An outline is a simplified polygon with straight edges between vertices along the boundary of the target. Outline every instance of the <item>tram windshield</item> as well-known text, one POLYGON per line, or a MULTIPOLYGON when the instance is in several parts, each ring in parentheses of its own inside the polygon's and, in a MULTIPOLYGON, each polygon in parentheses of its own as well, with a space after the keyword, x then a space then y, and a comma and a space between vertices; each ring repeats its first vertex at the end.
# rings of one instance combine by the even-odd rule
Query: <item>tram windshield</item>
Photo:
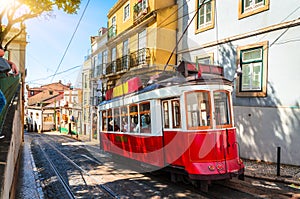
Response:
POLYGON ((196 91, 198 92, 193 92, 187 93, 186 97, 187 113, 187 123, 188 129, 194 129, 209 128, 211 124, 211 120, 210 117, 211 113, 209 93, 208 91, 196 91))
POLYGON ((230 107, 229 98, 229 93, 224 91, 217 91, 215 92, 214 93, 215 114, 216 122, 217 127, 221 125, 223 126, 226 125, 231 125, 232 121, 231 123, 230 107))

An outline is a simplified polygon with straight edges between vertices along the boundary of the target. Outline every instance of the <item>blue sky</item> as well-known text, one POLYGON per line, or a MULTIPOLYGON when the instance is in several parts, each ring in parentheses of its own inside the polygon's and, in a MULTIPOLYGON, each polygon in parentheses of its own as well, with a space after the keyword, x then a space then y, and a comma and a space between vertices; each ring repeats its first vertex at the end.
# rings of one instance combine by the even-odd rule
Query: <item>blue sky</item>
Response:
POLYGON ((63 56, 78 23, 89 0, 83 0, 77 15, 69 15, 60 11, 54 11, 55 16, 48 19, 40 18, 32 19, 27 22, 28 46, 27 44, 26 61, 27 75, 26 80, 30 87, 38 87, 44 84, 51 83, 52 77, 48 77, 54 74, 59 65, 58 73, 68 70, 69 71, 60 75, 56 75, 53 79, 52 83, 61 80, 63 84, 71 83, 76 86, 76 80, 81 73, 81 66, 71 71, 70 69, 83 64, 85 55, 88 55, 90 47, 90 36, 96 35, 100 27, 107 27, 107 14, 109 10, 118 0, 101 1, 99 0, 90 0, 87 8, 74 37, 64 58, 63 56))

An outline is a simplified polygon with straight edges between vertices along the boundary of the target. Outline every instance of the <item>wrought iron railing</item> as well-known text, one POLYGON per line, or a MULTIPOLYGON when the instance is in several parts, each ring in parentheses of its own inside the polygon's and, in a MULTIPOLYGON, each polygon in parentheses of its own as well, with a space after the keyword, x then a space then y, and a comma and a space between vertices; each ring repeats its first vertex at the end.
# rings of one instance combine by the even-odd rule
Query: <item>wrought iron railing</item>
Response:
POLYGON ((4 122, 7 111, 11 101, 16 93, 17 89, 19 89, 20 83, 20 76, 15 76, 17 77, 12 76, 8 76, 5 74, 0 74, 0 89, 4 95, 6 100, 6 103, 4 107, 0 114, 0 133, 1 135, 3 124, 4 126, 4 122))
POLYGON ((126 55, 113 61, 107 64, 106 71, 106 75, 108 75, 128 70, 130 65, 129 66, 130 62, 130 56, 128 55, 126 55))
POLYGON ((107 64, 106 71, 105 69, 106 75, 109 75, 121 72, 125 72, 131 68, 137 67, 139 65, 145 64, 149 64, 150 58, 150 49, 148 48, 143 48, 134 52, 129 55, 126 55, 111 62, 107 64))
POLYGON ((130 67, 135 67, 142 64, 149 64, 150 56, 150 49, 148 48, 143 48, 141 49, 140 49, 132 53, 131 54, 130 67))

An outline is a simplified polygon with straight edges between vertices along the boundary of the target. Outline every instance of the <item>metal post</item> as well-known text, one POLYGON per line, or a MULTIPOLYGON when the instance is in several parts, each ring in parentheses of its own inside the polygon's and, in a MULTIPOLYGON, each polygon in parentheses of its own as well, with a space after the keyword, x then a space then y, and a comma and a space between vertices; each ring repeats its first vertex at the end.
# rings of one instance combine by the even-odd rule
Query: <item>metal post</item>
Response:
POLYGON ((277 176, 280 176, 280 163, 281 159, 280 161, 281 153, 281 147, 277 147, 277 176))

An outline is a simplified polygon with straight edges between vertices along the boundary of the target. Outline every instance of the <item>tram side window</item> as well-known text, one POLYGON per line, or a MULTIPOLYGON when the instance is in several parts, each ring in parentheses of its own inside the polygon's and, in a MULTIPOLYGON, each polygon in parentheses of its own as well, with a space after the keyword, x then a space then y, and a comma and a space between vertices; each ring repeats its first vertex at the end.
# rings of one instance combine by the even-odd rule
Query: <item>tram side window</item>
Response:
POLYGON ((107 112, 107 117, 108 131, 113 131, 113 124, 112 126, 113 122, 112 113, 112 109, 108 109, 107 112))
POLYGON ((216 122, 217 127, 219 125, 230 125, 231 123, 230 111, 229 96, 229 92, 219 91, 218 92, 214 92, 215 114, 216 122))
POLYGON ((186 94, 187 117, 187 123, 188 129, 196 129, 204 127, 208 128, 210 125, 210 108, 209 93, 206 91, 199 91, 197 92, 191 92, 186 94))
POLYGON ((134 105, 130 105, 129 110, 130 114, 129 112, 130 116, 129 127, 130 132, 134 132, 137 133, 139 132, 138 119, 138 108, 137 104, 132 104, 134 105))
POLYGON ((115 108, 113 114, 113 122, 111 122, 111 124, 113 127, 113 131, 120 131, 120 110, 119 108, 115 108))
POLYGON ((124 132, 129 132, 129 128, 128 117, 128 111, 127 106, 123 106, 125 107, 121 107, 121 131, 124 132))
POLYGON ((102 111, 102 131, 107 131, 108 130, 107 125, 107 115, 106 111, 102 111))
POLYGON ((172 106, 172 114, 173 124, 173 128, 180 128, 181 126, 181 121, 180 117, 181 119, 180 112, 180 105, 179 100, 174 100, 171 102, 172 106))
POLYGON ((170 127, 169 122, 169 112, 168 101, 164 101, 163 103, 163 107, 164 121, 164 128, 168 128, 170 127))
POLYGON ((140 106, 140 111, 139 109, 140 117, 140 129, 141 127, 140 132, 143 133, 151 133, 151 127, 150 110, 150 102, 145 102, 147 103, 141 103, 140 106))

